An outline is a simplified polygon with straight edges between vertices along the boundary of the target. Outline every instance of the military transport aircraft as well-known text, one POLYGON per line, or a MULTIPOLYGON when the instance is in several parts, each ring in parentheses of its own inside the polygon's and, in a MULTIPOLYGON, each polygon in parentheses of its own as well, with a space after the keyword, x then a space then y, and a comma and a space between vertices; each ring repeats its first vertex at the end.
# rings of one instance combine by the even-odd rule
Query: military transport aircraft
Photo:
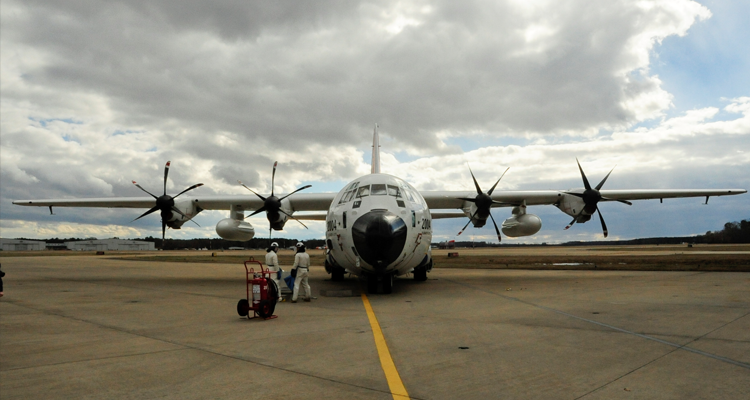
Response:
POLYGON ((272 229, 281 230, 290 218, 302 223, 300 219, 325 220, 327 252, 325 267, 335 281, 343 280, 346 272, 367 278, 369 293, 391 293, 393 277, 412 273, 415 280, 424 281, 432 267, 431 248, 433 219, 462 217, 470 219, 459 234, 470 224, 480 228, 491 218, 499 241, 502 235, 490 211, 492 207, 511 207, 511 216, 501 224, 503 234, 510 237, 535 235, 543 224, 538 216, 527 213, 527 206, 552 205, 574 218, 565 230, 575 223, 584 223, 590 220, 594 213, 598 213, 605 238, 609 232, 597 204, 601 201, 615 201, 630 205, 632 200, 697 197, 723 196, 747 193, 744 189, 676 190, 601 190, 612 171, 596 186, 592 187, 578 162, 584 188, 568 190, 514 191, 494 191, 500 179, 485 194, 471 171, 476 191, 418 191, 406 181, 380 171, 379 139, 377 125, 374 129, 371 173, 353 180, 337 193, 295 194, 311 186, 305 186, 281 197, 274 195, 273 186, 277 164, 273 167, 271 195, 263 196, 242 184, 255 195, 178 197, 202 185, 193 185, 174 196, 166 195, 166 185, 170 164, 166 163, 162 196, 152 194, 133 181, 136 186, 152 197, 25 200, 13 201, 18 205, 53 207, 96 207, 149 208, 138 219, 157 211, 161 213, 163 242, 166 227, 177 229, 204 210, 229 210, 229 217, 217 222, 216 233, 226 240, 247 241, 254 237, 255 229, 244 219, 264 211, 272 229), (296 211, 328 212, 317 214, 294 217, 296 211))

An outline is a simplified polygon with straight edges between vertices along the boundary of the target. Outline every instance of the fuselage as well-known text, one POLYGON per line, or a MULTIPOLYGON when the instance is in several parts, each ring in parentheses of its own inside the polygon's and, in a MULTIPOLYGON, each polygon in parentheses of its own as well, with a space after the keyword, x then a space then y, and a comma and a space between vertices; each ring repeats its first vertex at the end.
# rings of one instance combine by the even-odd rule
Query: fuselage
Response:
POLYGON ((425 265, 431 260, 430 246, 432 237, 431 216, 426 202, 419 192, 402 179, 386 174, 375 173, 363 176, 351 182, 340 191, 331 204, 326 217, 326 234, 328 251, 327 262, 344 269, 350 273, 361 276, 395 276, 407 274, 418 266, 425 265))

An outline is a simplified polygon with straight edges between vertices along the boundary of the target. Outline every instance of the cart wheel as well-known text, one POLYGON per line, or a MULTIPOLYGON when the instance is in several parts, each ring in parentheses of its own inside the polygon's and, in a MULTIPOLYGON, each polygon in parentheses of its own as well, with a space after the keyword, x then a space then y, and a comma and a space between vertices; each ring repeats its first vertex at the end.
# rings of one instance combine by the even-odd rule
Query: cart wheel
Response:
POLYGON ((274 300, 261 300, 257 307, 259 307, 258 314, 260 317, 265 319, 272 316, 275 309, 276 302, 274 298, 274 300))
POLYGON ((237 305, 237 311, 240 316, 244 317, 248 316, 250 307, 247 299, 240 299, 237 305))
POLYGON ((269 286, 269 298, 274 299, 276 299, 280 297, 280 290, 278 286, 274 280, 273 279, 269 279, 267 278, 266 280, 269 286))

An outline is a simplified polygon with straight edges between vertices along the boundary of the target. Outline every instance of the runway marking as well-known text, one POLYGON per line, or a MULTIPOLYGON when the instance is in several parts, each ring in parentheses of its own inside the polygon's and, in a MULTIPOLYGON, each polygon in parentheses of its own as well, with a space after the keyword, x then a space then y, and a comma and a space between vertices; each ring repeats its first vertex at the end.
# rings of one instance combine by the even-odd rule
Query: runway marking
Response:
POLYGON ((238 355, 226 354, 210 349, 165 338, 161 338, 129 330, 118 326, 105 324, 75 316, 67 315, 44 308, 39 308, 26 304, 20 304, 16 301, 3 301, 6 303, 12 304, 19 307, 33 310, 46 315, 58 317, 84 323, 118 332, 174 345, 182 347, 177 349, 163 350, 144 353, 125 354, 116 356, 104 357, 89 359, 75 360, 66 362, 45 364, 9 369, 6 371, 12 371, 45 367, 118 358, 133 357, 168 352, 172 352, 188 350, 198 351, 255 365, 307 377, 356 388, 385 394, 386 393, 394 394, 383 390, 359 385, 322 376, 265 363, 257 360, 248 359, 238 355))
POLYGON ((405 388, 392 358, 378 321, 366 294, 362 293, 361 295, 373 333, 376 346, 381 363, 382 368, 384 372, 392 395, 394 399, 408 399, 410 398, 405 388))

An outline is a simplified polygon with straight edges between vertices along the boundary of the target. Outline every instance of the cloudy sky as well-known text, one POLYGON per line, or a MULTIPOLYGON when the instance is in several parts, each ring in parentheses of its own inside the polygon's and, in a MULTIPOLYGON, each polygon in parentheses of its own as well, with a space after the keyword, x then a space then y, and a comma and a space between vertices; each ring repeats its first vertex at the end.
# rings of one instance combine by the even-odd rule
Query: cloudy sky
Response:
MULTIPOLYGON (((126 0, 5 0, 0 3, 0 236, 7 238, 160 236, 158 214, 131 223, 144 210, 58 209, 53 217, 47 209, 13 206, 16 199, 125 196, 143 196, 130 180, 158 193, 165 163, 172 160, 168 192, 175 194, 193 183, 206 183, 193 194, 251 194, 237 184, 237 180, 268 194, 273 160, 279 160, 276 193, 312 183, 312 191, 334 192, 369 169, 372 126, 380 124, 383 171, 402 177, 420 189, 473 190, 467 161, 485 190, 510 166, 498 190, 565 189, 582 186, 576 156, 592 182, 598 182, 617 164, 604 189, 750 188, 750 31, 745 20, 750 13, 749 2, 668 0, 620 1, 368 1, 126 0)), ((705 205, 698 199, 635 202, 632 207, 613 202, 600 205, 612 238, 692 235, 721 229, 725 222, 750 218, 750 196, 715 198, 705 205)), ((571 218, 550 206, 529 208, 544 220, 540 233, 514 242, 559 242, 602 238, 598 218, 563 232, 571 218)), ((172 238, 216 237, 214 226, 227 212, 205 212, 178 231, 167 231, 172 238)), ((311 222, 309 231, 292 221, 276 237, 323 238, 324 222, 311 222)), ((436 222, 435 233, 438 240, 453 239, 466 220, 436 222)), ((493 228, 469 229, 461 238, 493 240, 493 228)), ((263 216, 249 220, 259 233, 268 228, 263 216)), ((510 215, 509 208, 492 211, 499 223, 510 215)))

